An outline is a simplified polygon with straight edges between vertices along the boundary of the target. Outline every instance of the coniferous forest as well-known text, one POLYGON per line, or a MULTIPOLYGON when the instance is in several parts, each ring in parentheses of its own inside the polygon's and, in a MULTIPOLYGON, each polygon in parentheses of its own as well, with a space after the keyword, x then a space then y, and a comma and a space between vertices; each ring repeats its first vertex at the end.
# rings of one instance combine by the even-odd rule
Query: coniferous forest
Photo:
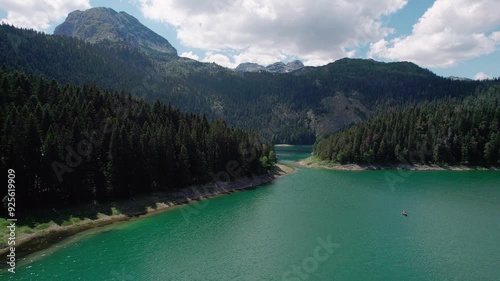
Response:
POLYGON ((152 105, 123 93, 104 91, 93 85, 77 86, 48 81, 40 77, 9 71, 5 67, 0 71, 1 125, 1 169, 13 168, 19 176, 16 183, 16 201, 27 207, 52 206, 97 200, 101 202, 119 198, 127 198, 137 194, 153 191, 170 191, 190 185, 229 179, 218 176, 222 170, 233 178, 266 173, 275 158, 270 146, 262 143, 257 135, 230 128, 222 121, 209 122, 206 118, 181 112, 171 106, 157 102, 152 105))
POLYGON ((463 98, 450 98, 442 100, 419 103, 411 103, 407 106, 356 125, 342 132, 332 135, 328 138, 317 142, 314 147, 314 155, 321 159, 343 164, 350 163, 375 164, 401 163, 410 164, 443 164, 458 165, 499 166, 500 159, 500 87, 495 86, 481 89, 474 95, 463 98))

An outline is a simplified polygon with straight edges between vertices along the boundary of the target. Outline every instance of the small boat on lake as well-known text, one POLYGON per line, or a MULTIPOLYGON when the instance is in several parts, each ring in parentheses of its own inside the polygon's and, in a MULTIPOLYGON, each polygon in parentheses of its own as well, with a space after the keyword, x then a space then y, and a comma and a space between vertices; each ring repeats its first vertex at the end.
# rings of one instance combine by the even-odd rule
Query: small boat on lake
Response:
POLYGON ((403 210, 401 213, 401 215, 407 216, 408 214, 406 210, 403 210))

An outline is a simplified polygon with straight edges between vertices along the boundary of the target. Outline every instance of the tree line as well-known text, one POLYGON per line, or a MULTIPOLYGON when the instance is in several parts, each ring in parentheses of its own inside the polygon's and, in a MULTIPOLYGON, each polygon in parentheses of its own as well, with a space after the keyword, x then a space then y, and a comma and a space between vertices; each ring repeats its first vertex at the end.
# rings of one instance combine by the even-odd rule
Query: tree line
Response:
POLYGON ((328 138, 317 142, 314 147, 314 155, 321 159, 340 163, 385 164, 391 163, 436 164, 495 166, 500 165, 500 86, 492 86, 479 89, 474 95, 463 98, 451 98, 419 103, 414 103, 381 116, 358 124, 342 132, 334 134, 328 138))
MULTIPOLYGON (((228 180, 217 176, 223 170, 231 178, 250 176, 266 173, 277 160, 270 144, 264 144, 257 135, 229 127, 222 121, 218 120, 210 122, 204 117, 182 112, 171 106, 158 101, 151 105, 123 92, 105 91, 94 85, 77 86, 70 84, 62 84, 36 76, 10 71, 5 68, 0 69, 1 131, 0 139, 1 159, 0 164, 2 169, 16 169, 16 201, 26 206, 50 206, 95 200, 104 201, 133 196, 140 193, 160 190, 168 191, 194 184, 200 184, 215 180, 228 180)), ((1 191, 1 198, 5 195, 6 189, 1 191)))

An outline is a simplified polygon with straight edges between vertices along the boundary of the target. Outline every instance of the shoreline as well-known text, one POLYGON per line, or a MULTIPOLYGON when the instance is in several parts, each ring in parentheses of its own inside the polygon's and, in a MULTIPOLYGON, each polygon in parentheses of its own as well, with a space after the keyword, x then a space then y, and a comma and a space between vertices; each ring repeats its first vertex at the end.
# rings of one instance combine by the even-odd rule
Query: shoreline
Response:
MULTIPOLYGON (((214 182, 199 186, 192 186, 172 193, 156 192, 121 201, 107 203, 107 206, 117 206, 129 210, 116 214, 113 213, 109 215, 98 214, 96 219, 85 218, 80 221, 70 225, 53 225, 43 230, 33 233, 28 233, 18 234, 15 247, 16 251, 16 259, 20 260, 35 253, 48 248, 76 234, 117 223, 145 217, 171 210, 179 206, 188 205, 204 199, 212 198, 225 195, 239 191, 256 188, 262 185, 272 182, 274 179, 282 177, 295 171, 294 167, 278 163, 272 173, 256 176, 252 178, 243 178, 237 179, 232 182, 214 182)), ((6 255, 9 251, 10 246, 0 247, 0 255, 6 255)), ((83 205, 78 208, 82 209, 90 205, 83 205)))
POLYGON ((456 166, 442 165, 430 164, 432 165, 413 164, 388 164, 384 165, 378 164, 341 164, 320 160, 313 157, 309 157, 302 160, 296 161, 297 165, 306 168, 314 168, 343 171, 356 171, 379 170, 404 170, 427 171, 477 171, 481 170, 500 171, 500 167, 490 167, 457 165, 456 166))

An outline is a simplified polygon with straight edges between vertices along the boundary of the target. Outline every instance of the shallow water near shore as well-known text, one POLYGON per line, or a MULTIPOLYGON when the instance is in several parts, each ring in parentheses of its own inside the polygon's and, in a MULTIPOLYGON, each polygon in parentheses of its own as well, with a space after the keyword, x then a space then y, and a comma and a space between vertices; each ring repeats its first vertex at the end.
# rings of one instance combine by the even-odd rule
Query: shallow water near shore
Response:
MULTIPOLYGON (((500 271, 497 266, 500 256, 500 171, 418 171, 402 173, 395 171, 336 171, 295 167, 297 171, 262 187, 179 207, 167 212, 119 224, 66 243, 61 247, 38 253, 41 257, 32 262, 23 262, 15 274, 1 273, 0 280, 278 280, 499 280, 500 271), (408 210, 408 218, 400 214, 401 210, 408 210)), ((277 147, 279 159, 288 164, 309 156, 312 147, 277 147)))

